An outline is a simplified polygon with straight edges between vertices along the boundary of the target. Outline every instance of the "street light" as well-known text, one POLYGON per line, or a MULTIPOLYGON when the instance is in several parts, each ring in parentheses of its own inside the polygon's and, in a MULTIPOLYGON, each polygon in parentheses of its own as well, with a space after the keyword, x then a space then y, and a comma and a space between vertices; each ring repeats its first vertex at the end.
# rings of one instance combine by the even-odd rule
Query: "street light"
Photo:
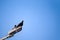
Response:
POLYGON ((8 38, 15 36, 14 35, 22 30, 23 23, 24 21, 23 20, 16 26, 15 24, 13 29, 12 27, 12 30, 9 31, 7 36, 4 37, 0 39, 0 40, 4 40, 8 38))

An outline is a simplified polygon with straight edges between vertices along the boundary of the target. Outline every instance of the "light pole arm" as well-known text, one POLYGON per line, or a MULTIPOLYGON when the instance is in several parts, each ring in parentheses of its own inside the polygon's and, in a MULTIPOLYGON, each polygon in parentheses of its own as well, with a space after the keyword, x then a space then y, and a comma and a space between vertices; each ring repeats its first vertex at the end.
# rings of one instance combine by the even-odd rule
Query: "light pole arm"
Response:
POLYGON ((17 25, 18 26, 14 25, 16 26, 11 30, 8 32, 8 35, 0 39, 1 40, 5 40, 9 38, 14 36, 14 35, 22 30, 23 22, 22 20, 22 22, 17 25))

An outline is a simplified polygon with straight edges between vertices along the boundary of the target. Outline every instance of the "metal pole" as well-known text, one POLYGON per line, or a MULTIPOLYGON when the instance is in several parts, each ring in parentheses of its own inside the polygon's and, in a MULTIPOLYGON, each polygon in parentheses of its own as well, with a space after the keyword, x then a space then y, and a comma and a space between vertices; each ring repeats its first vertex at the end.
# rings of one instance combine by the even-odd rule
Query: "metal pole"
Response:
POLYGON ((11 36, 8 35, 4 37, 0 40, 5 40, 9 38, 11 36))

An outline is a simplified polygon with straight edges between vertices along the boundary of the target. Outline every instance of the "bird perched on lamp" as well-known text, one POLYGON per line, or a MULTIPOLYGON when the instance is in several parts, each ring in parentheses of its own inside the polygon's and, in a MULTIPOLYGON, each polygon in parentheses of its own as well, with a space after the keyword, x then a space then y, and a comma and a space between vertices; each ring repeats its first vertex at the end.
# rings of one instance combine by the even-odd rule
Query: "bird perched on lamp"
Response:
POLYGON ((13 27, 12 30, 9 31, 7 36, 4 37, 0 40, 5 40, 6 39, 14 36, 14 35, 22 30, 23 22, 25 21, 22 20, 18 25, 14 25, 14 29, 13 27))

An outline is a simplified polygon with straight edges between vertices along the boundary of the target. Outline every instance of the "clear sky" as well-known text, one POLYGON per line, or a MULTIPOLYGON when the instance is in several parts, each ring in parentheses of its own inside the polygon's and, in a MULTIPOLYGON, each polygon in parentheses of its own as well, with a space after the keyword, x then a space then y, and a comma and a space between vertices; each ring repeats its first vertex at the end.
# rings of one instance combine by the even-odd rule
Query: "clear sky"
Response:
POLYGON ((23 30, 20 32, 16 34, 15 35, 15 36, 9 39, 6 40, 60 40, 60 0, 0 0, 0 38, 1 38, 7 35, 8 31, 9 31, 14 27, 15 23, 16 25, 22 21, 20 20, 24 20, 23 30))

